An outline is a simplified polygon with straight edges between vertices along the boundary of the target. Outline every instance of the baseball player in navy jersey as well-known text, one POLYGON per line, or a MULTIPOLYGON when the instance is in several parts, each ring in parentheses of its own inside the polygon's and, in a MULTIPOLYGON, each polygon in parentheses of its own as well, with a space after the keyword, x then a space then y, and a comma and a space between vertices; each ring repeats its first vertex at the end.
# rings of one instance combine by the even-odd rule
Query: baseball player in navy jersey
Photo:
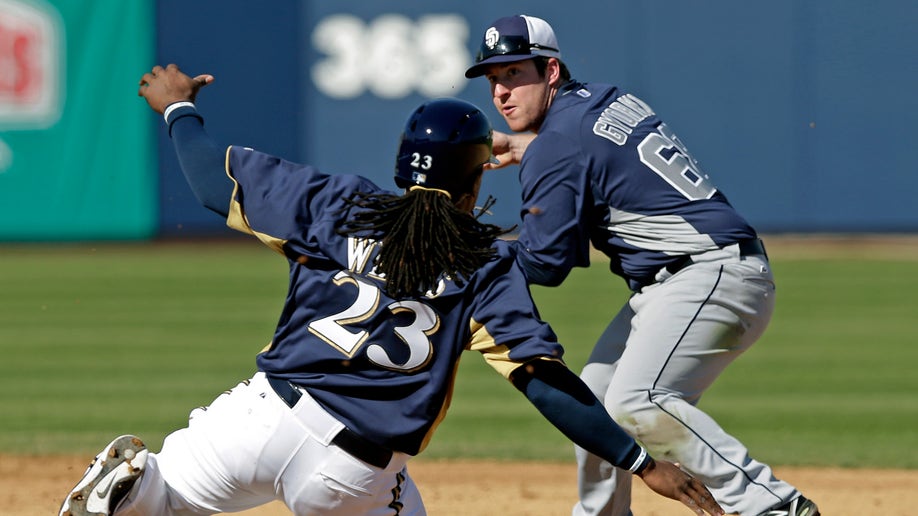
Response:
MULTIPOLYGON (((581 375, 616 421, 654 454, 674 460, 703 481, 727 511, 752 516, 815 516, 819 509, 791 485, 774 477, 769 466, 751 458, 746 447, 695 405, 721 372, 763 334, 773 313, 775 288, 765 249, 754 228, 729 203, 674 132, 642 98, 610 84, 576 82, 563 62, 555 33, 546 21, 529 15, 500 18, 486 29, 475 64, 466 71, 467 78, 486 77, 496 107, 515 134, 495 133, 494 151, 502 166, 517 163, 522 190, 522 224, 516 246, 518 261, 531 284, 559 285, 574 266, 589 266, 590 244, 609 257, 611 271, 625 279, 633 293, 601 335, 581 375)), ((580 499, 572 512, 576 515, 630 515, 630 473, 577 446, 580 499)))
POLYGON ((209 514, 240 511, 279 499, 296 515, 425 515, 422 499, 406 468, 407 460, 424 449, 448 407, 460 353, 474 349, 530 399, 543 415, 574 441, 616 465, 637 474, 657 493, 682 501, 697 514, 724 514, 704 485, 670 462, 656 461, 609 417, 599 401, 562 361, 562 349, 550 327, 539 319, 511 246, 497 238, 504 231, 473 216, 484 164, 490 160, 492 131, 486 116, 473 105, 451 98, 425 102, 410 115, 399 145, 395 180, 405 193, 387 192, 359 175, 331 175, 247 148, 233 146, 222 150, 207 134, 193 102, 199 89, 213 80, 212 75, 189 77, 172 64, 142 76, 139 94, 165 119, 185 176, 200 203, 226 218, 229 226, 252 235, 287 259, 291 285, 273 339, 257 359, 257 373, 190 415, 189 425, 167 436, 159 453, 151 453, 137 436, 121 436, 105 447, 64 502, 59 514, 209 514))

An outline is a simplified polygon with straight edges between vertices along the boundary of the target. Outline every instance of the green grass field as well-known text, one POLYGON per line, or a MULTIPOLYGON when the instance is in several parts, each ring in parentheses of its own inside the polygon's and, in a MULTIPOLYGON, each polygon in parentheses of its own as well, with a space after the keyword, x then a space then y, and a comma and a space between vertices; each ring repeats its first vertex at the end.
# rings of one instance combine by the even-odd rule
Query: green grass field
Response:
MULTIPOLYGON (((92 453, 118 433, 141 434, 155 451, 168 432, 185 424, 188 412, 254 372, 254 356, 269 340, 286 290, 286 262, 254 241, 193 244, 0 245, 0 453, 92 453)), ((722 376, 701 402, 701 407, 749 446, 756 458, 779 465, 918 468, 918 374, 914 373, 918 360, 918 259, 896 254, 871 260, 830 250, 821 253, 771 252, 778 283, 778 310, 766 335, 722 376)), ((429 458, 462 457, 572 461, 571 445, 475 353, 465 354, 451 411, 423 456, 429 458)), ((533 290, 544 318, 553 324, 567 350, 567 362, 578 372, 595 339, 628 296, 622 281, 608 273, 601 262, 575 272, 562 288, 533 290)))

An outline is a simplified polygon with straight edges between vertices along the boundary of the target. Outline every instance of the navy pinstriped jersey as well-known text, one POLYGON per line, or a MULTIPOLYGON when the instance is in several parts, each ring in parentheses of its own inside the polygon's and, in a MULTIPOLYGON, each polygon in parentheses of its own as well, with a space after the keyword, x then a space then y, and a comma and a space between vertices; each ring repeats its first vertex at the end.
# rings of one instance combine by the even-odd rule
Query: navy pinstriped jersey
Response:
POLYGON ((678 257, 710 250, 757 236, 754 230, 717 189, 673 131, 640 99, 611 85, 571 82, 558 92, 538 133, 522 158, 520 174, 523 196, 523 223, 518 245, 526 249, 518 257, 534 283, 558 284, 572 267, 589 265, 589 242, 611 258, 611 270, 625 278, 633 288, 678 257))
POLYGON ((373 258, 379 250, 374 242, 339 236, 336 231, 351 209, 342 200, 355 192, 378 192, 382 190, 365 178, 351 175, 325 175, 308 166, 299 165, 244 148, 230 147, 227 153, 227 172, 236 184, 228 225, 253 235, 288 258, 290 270, 289 290, 271 346, 256 358, 259 369, 307 388, 313 397, 353 431, 392 449, 416 455, 423 448, 448 407, 460 354, 465 349, 478 350, 497 371, 506 376, 521 363, 539 357, 560 359, 563 352, 550 327, 539 320, 525 280, 506 241, 495 242, 498 258, 487 263, 461 288, 449 280, 423 298, 393 299, 385 295, 383 279, 373 271, 373 258))

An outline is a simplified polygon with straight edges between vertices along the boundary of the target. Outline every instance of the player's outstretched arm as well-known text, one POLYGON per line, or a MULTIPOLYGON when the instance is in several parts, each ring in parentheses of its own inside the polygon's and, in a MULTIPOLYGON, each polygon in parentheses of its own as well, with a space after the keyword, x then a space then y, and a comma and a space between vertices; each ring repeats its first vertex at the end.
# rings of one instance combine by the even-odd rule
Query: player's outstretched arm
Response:
POLYGON ((623 469, 630 470, 641 477, 652 490, 666 497, 680 501, 699 515, 707 513, 713 516, 723 516, 724 512, 704 485, 670 462, 654 460, 620 427, 613 421, 599 401, 584 383, 565 366, 559 362, 547 360, 534 360, 516 369, 511 375, 511 381, 536 407, 548 420, 577 445, 623 469))
POLYGON ((537 135, 531 133, 509 134, 497 131, 493 131, 493 139, 492 152, 494 156, 499 162, 498 164, 488 163, 484 166, 485 170, 491 170, 503 168, 507 166, 520 163, 524 153, 529 144, 537 135))
POLYGON ((202 205, 223 216, 227 217, 234 184, 227 176, 224 169, 225 153, 209 136, 203 128, 203 118, 197 113, 193 103, 199 90, 214 80, 213 76, 205 74, 192 78, 180 71, 176 65, 172 64, 165 67, 157 66, 141 77, 138 95, 143 97, 154 111, 161 114, 168 113, 165 118, 182 171, 194 194, 202 205))

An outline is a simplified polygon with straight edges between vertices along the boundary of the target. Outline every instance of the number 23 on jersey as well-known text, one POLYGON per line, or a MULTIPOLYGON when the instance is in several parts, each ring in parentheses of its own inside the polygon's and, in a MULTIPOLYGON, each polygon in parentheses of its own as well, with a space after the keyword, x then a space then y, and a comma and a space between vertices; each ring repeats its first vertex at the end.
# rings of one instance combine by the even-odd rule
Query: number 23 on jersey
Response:
POLYGON ((421 301, 413 300, 394 301, 383 308, 379 307, 381 295, 379 287, 347 271, 339 271, 334 278, 335 287, 352 291, 356 288, 351 305, 335 314, 312 321, 308 325, 309 331, 349 357, 353 357, 365 343, 370 333, 355 326, 368 319, 380 310, 387 310, 392 317, 398 314, 407 313, 412 322, 404 326, 394 326, 392 338, 387 339, 387 343, 398 343, 408 348, 408 359, 400 363, 395 362, 384 346, 377 343, 370 343, 367 349, 367 355, 370 361, 384 368, 406 372, 416 370, 425 366, 432 357, 433 348, 430 338, 440 327, 439 317, 431 307, 421 301))

